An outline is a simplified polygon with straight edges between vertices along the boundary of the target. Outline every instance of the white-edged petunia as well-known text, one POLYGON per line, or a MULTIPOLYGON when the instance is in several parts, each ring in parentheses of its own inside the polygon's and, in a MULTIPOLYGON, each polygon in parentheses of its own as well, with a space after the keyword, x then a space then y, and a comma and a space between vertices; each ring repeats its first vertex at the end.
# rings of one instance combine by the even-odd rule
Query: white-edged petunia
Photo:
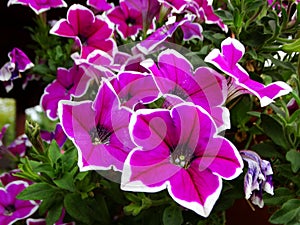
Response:
POLYGON ((264 205, 263 198, 263 191, 265 191, 273 196, 273 186, 272 177, 273 173, 271 165, 269 161, 261 159, 259 155, 255 152, 248 150, 241 150, 240 153, 244 161, 246 161, 248 165, 248 169, 246 174, 244 178, 244 190, 246 199, 250 199, 253 204, 258 205, 261 209, 264 205))
POLYGON ((95 16, 91 10, 86 7, 79 4, 73 4, 68 10, 67 15, 67 19, 61 19, 51 28, 50 33, 59 36, 73 38, 79 46, 81 50, 81 58, 87 58, 88 54, 97 49, 104 51, 111 55, 113 55, 116 48, 116 44, 111 36, 113 32, 113 28, 111 22, 107 18, 100 16, 95 16))
POLYGON ((108 170, 112 168, 118 171, 122 171, 124 162, 129 152, 134 146, 130 138, 128 128, 129 121, 131 114, 131 110, 121 107, 119 99, 108 81, 103 80, 102 84, 99 89, 94 101, 83 101, 79 102, 65 101, 61 101, 59 107, 59 117, 63 128, 68 137, 72 140, 78 150, 78 165, 81 171, 94 170, 108 170))
POLYGON ((61 0, 9 0, 8 2, 8 6, 12 5, 13 4, 19 4, 23 5, 28 6, 37 14, 39 14, 51 9, 52 8, 68 7, 65 1, 61 0))
POLYGON ((172 198, 178 203, 183 206, 194 211, 200 215, 206 217, 209 215, 215 203, 219 197, 222 187, 222 178, 227 179, 234 179, 242 172, 243 164, 242 160, 237 150, 231 142, 224 138, 218 135, 215 123, 206 111, 202 108, 191 103, 184 103, 176 106, 170 110, 162 109, 141 109, 133 113, 129 126, 130 134, 133 141, 138 147, 129 153, 124 165, 121 182, 121 188, 127 191, 150 192, 156 192, 167 189, 172 198))
POLYGON ((57 79, 55 80, 46 87, 44 93, 41 98, 40 104, 45 111, 49 119, 54 120, 58 119, 57 112, 58 104, 60 100, 71 100, 71 98, 75 96, 78 97, 82 96, 86 92, 89 83, 92 78, 86 75, 84 69, 75 65, 69 69, 63 68, 58 68, 57 73, 57 79))
POLYGON ((214 49, 209 53, 205 59, 205 61, 210 63, 214 65, 225 73, 232 77, 237 85, 240 86, 259 98, 262 107, 266 106, 273 102, 275 98, 285 95, 292 91, 292 88, 287 84, 285 82, 279 81, 274 82, 266 86, 258 82, 251 79, 245 69, 241 65, 237 64, 244 54, 245 50, 244 46, 238 40, 231 38, 227 38, 222 42, 221 46, 222 52, 219 51, 219 49, 214 49))
POLYGON ((157 85, 163 96, 176 96, 187 102, 191 102, 202 107, 212 115, 218 127, 219 131, 230 128, 229 110, 223 106, 227 96, 227 86, 225 77, 213 70, 207 67, 198 67, 195 71, 189 61, 177 51, 171 49, 167 49, 159 54, 157 61, 157 65, 153 60, 147 60, 141 63, 142 65, 150 70, 157 85))
POLYGON ((21 77, 20 71, 21 72, 23 72, 33 67, 34 65, 23 51, 18 48, 14 48, 11 52, 8 53, 8 58, 9 56, 10 61, 5 64, 0 70, 0 81, 3 81, 7 92, 8 92, 13 88, 13 84, 12 82, 13 80, 21 77))
POLYGON ((34 201, 22 200, 17 199, 16 196, 28 186, 28 183, 24 181, 14 181, 6 185, 5 188, 0 188, 0 224, 11 225, 15 223, 17 221, 28 217, 34 213, 38 208, 39 204, 34 201))

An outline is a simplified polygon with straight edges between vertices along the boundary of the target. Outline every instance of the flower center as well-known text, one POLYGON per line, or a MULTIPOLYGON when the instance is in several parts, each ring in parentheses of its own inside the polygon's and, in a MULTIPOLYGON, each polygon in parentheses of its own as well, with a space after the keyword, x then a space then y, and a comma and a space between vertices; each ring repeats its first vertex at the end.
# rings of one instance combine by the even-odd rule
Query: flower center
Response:
POLYGON ((9 205, 4 208, 5 209, 4 214, 6 216, 11 216, 13 213, 14 211, 15 213, 16 209, 14 205, 9 205))
POLYGON ((78 38, 80 39, 82 46, 87 46, 88 45, 87 42, 88 38, 81 34, 78 34, 78 38))
POLYGON ((179 145, 174 148, 170 148, 171 153, 171 157, 170 159, 171 163, 172 163, 185 169, 187 169, 190 165, 192 161, 194 158, 193 150, 186 145, 179 145))
POLYGON ((128 17, 125 21, 128 26, 133 26, 136 22, 136 20, 130 17, 128 17))
POLYGON ((91 140, 94 145, 103 144, 108 145, 110 141, 110 137, 112 134, 112 132, 110 130, 99 124, 98 125, 90 130, 89 133, 91 140))
POLYGON ((169 94, 172 94, 177 96, 183 99, 184 100, 186 100, 189 96, 184 90, 176 85, 175 88, 170 91, 169 90, 169 94))

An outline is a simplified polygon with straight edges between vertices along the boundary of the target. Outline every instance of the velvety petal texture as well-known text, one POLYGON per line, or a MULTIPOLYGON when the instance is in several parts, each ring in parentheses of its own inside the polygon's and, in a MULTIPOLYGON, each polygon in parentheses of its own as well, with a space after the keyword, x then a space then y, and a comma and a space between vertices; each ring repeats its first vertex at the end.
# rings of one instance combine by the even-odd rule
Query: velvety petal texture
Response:
POLYGON ((59 117, 64 131, 73 142, 78 150, 78 165, 81 171, 102 169, 103 170, 108 170, 112 168, 121 172, 123 164, 129 152, 134 146, 130 138, 128 128, 129 120, 131 115, 131 111, 121 107, 117 96, 109 82, 105 81, 101 86, 94 101, 73 102, 69 101, 61 101, 59 108, 59 117))
POLYGON ((19 4, 23 5, 28 6, 37 14, 39 14, 51 9, 52 8, 68 7, 65 1, 61 0, 9 0, 8 2, 8 6, 12 5, 13 4, 19 4))
POLYGON ((6 185, 5 188, 0 188, 0 224, 11 225, 15 223, 17 221, 26 218, 34 213, 38 208, 38 204, 34 201, 20 200, 15 197, 28 186, 27 182, 22 181, 18 180, 20 181, 14 181, 6 185))
POLYGON ((139 31, 143 29, 143 23, 142 12, 138 11, 134 8, 129 7, 126 2, 125 0, 124 2, 120 2, 120 5, 116 7, 111 11, 107 15, 110 20, 116 25, 116 29, 123 39, 125 39, 131 36, 135 36, 137 35, 139 31))
POLYGON ((226 129, 230 127, 229 111, 223 105, 227 96, 227 92, 226 79, 215 71, 207 67, 198 67, 195 71, 189 61, 177 51, 168 49, 160 53, 157 60, 157 64, 152 60, 147 60, 142 63, 142 65, 149 69, 152 73, 154 79, 161 93, 166 96, 176 96, 187 102, 192 102, 197 105, 201 106, 211 114, 217 124, 219 131, 226 129))
POLYGON ((194 211, 202 216, 207 217, 210 213, 221 192, 222 184, 221 178, 228 179, 232 179, 238 176, 242 172, 243 164, 242 160, 236 148, 226 139, 217 135, 217 129, 215 123, 204 109, 191 103, 182 103, 172 108, 171 111, 164 109, 142 109, 138 110, 132 115, 129 126, 130 134, 133 141, 138 147, 130 153, 125 162, 122 175, 121 186, 122 190, 148 192, 155 192, 167 189, 172 198, 178 203, 183 206, 194 211))
POLYGON ((81 57, 85 58, 93 51, 97 49, 103 50, 111 55, 113 55, 116 47, 116 43, 111 37, 113 30, 112 24, 108 20, 107 18, 99 16, 95 16, 93 12, 89 9, 84 6, 77 4, 73 4, 69 9, 67 13, 67 19, 61 19, 51 28, 50 33, 56 35, 64 37, 74 38, 78 44, 81 50, 81 57))
POLYGON ((159 95, 159 91, 154 81, 152 76, 149 74, 144 74, 136 72, 122 72, 115 78, 111 80, 111 84, 118 95, 120 100, 121 104, 130 108, 133 109, 136 104, 141 103, 147 104, 157 99, 159 95))
POLYGON ((205 61, 211 63, 224 72, 233 78, 238 86, 240 86, 259 98, 262 107, 266 106, 273 102, 275 98, 285 95, 292 91, 292 88, 287 84, 285 82, 279 81, 274 82, 266 86, 262 84, 251 79, 248 74, 238 63, 244 54, 245 50, 244 46, 237 40, 232 38, 227 38, 221 43, 222 53, 217 49, 212 50, 205 59, 205 61))
POLYGON ((79 97, 83 95, 86 91, 88 87, 89 83, 92 78, 86 75, 85 71, 80 67, 75 65, 69 69, 63 68, 58 68, 57 73, 57 79, 55 80, 46 87, 44 93, 41 98, 40 103, 42 107, 46 112, 47 116, 52 120, 56 120, 58 118, 57 113, 58 105, 59 101, 64 100, 71 100, 72 97, 79 97))
POLYGON ((113 7, 112 4, 109 3, 105 0, 87 0, 87 5, 92 7, 101 12, 106 11, 107 11, 113 7))

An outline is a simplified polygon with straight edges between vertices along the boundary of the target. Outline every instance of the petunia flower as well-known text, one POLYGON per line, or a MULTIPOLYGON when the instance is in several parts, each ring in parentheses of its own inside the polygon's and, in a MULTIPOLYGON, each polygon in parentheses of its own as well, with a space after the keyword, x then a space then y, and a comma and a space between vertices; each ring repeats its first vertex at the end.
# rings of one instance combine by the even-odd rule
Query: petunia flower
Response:
POLYGON ((19 4, 23 5, 28 6, 37 14, 39 14, 46 11, 51 9, 52 8, 68 7, 65 1, 61 0, 9 0, 8 2, 8 6, 12 5, 13 4, 19 4))
POLYGON ((116 47, 116 43, 111 37, 113 30, 111 22, 106 18, 99 16, 95 16, 92 11, 84 6, 77 4, 73 4, 68 10, 67 15, 67 19, 61 19, 51 28, 50 33, 59 36, 73 38, 79 46, 81 50, 81 58, 87 58, 88 54, 97 49, 103 50, 111 55, 113 55, 116 47))
POLYGON ((55 130, 52 132, 47 131, 45 130, 41 130, 40 132, 41 138, 45 141, 49 143, 54 140, 55 140, 59 147, 62 147, 66 141, 67 137, 62 128, 61 124, 58 123, 56 126, 55 130))
POLYGON ((5 147, 2 141, 9 125, 10 124, 7 124, 3 126, 0 132, 0 147, 3 146, 2 148, 6 150, 0 154, 0 159, 2 154, 6 154, 8 153, 18 157, 23 157, 25 154, 27 147, 31 147, 32 146, 30 142, 25 134, 18 136, 16 139, 6 146, 5 147))
POLYGON ((206 0, 195 0, 191 1, 181 0, 157 0, 160 2, 172 8, 172 12, 177 14, 181 14, 185 12, 187 13, 191 13, 195 15, 197 15, 198 20, 203 20, 208 24, 217 24, 223 31, 228 32, 228 28, 223 22, 214 12, 214 10, 212 6, 212 1, 206 0))
POLYGON ((197 38, 202 40, 203 36, 202 35, 202 28, 199 24, 191 22, 196 18, 192 15, 187 15, 187 16, 180 20, 181 21, 176 21, 176 17, 169 17, 168 20, 165 25, 157 29, 150 35, 147 38, 136 45, 137 49, 141 51, 142 53, 147 54, 152 52, 158 48, 162 45, 164 41, 173 36, 174 32, 180 27, 184 33, 183 39, 185 40, 189 40, 193 38, 197 38))
POLYGON ((129 109, 121 107, 119 100, 108 81, 103 81, 99 89, 96 97, 94 101, 70 102, 72 101, 61 101, 59 108, 59 117, 64 131, 77 147, 78 151, 78 165, 81 171, 94 170, 108 170, 112 168, 121 172, 123 164, 129 152, 134 146, 130 139, 128 128, 129 120, 132 112, 129 109))
POLYGON ((248 74, 238 63, 238 62, 242 57, 245 51, 244 47, 238 40, 231 38, 227 38, 221 43, 222 53, 218 49, 214 49, 206 56, 205 61, 210 63, 214 65, 225 73, 232 77, 237 85, 247 90, 252 94, 256 96, 260 99, 261 106, 263 107, 273 102, 275 98, 285 95, 292 91, 292 88, 287 84, 285 82, 279 81, 274 82, 266 86, 262 84, 251 79, 248 74))
POLYGON ((152 76, 149 74, 144 74, 136 72, 126 72, 124 71, 116 77, 110 81, 120 100, 121 105, 128 107, 133 110, 136 104, 140 103, 145 104, 149 103, 155 100, 159 97, 159 91, 154 81, 152 76))
POLYGON ((32 145, 28 138, 25 134, 18 136, 13 142, 9 144, 8 148, 7 146, 8 151, 12 153, 12 154, 16 156, 21 157, 25 156, 26 150, 27 148, 32 146, 32 145))
POLYGON ((32 181, 22 178, 15 176, 15 174, 20 172, 20 170, 18 169, 14 169, 7 172, 3 172, 5 173, 0 174, 0 182, 1 182, 3 186, 5 186, 14 181, 19 181, 21 180, 27 182, 28 184, 32 184, 32 181))
POLYGON ((20 200, 15 197, 28 186, 28 183, 23 181, 14 181, 5 186, 5 188, 0 188, 0 224, 11 225, 15 223, 17 221, 28 217, 34 213, 38 208, 38 204, 34 201, 20 200))
POLYGON ((262 193, 265 191, 273 196, 273 190, 272 175, 273 173, 271 165, 269 161, 262 160, 258 154, 252 151, 248 150, 241 150, 240 153, 244 161, 246 161, 248 165, 248 170, 245 176, 244 180, 244 184, 245 198, 247 199, 251 199, 252 203, 259 206, 261 209, 264 205, 262 193))
POLYGON ((119 6, 116 7, 107 14, 107 16, 110 20, 112 22, 116 25, 116 29, 119 34, 121 35, 122 39, 125 39, 131 36, 135 36, 137 35, 139 31, 143 29, 143 23, 142 12, 135 10, 137 9, 131 8, 127 5, 126 1, 122 1, 119 6))
POLYGON ((80 67, 75 65, 69 69, 63 68, 58 68, 57 73, 57 78, 51 83, 46 87, 44 93, 41 98, 40 103, 42 107, 46 112, 47 116, 52 120, 57 120, 57 112, 58 104, 60 100, 71 100, 72 97, 79 97, 83 95, 86 91, 88 87, 89 81, 92 79, 84 73, 86 72, 80 67))
POLYGON ((3 146, 3 139, 5 134, 7 130, 10 125, 9 124, 5 124, 1 129, 0 134, 0 146, 3 146))
POLYGON ((143 29, 146 31, 154 26, 153 24, 156 17, 158 17, 160 10, 161 6, 158 0, 122 0, 119 2, 126 2, 127 6, 134 9, 137 11, 142 13, 143 25, 143 29))
POLYGON ((121 188, 127 191, 150 192, 156 192, 167 189, 172 198, 178 203, 183 206, 194 211, 200 215, 206 217, 209 215, 220 194, 222 187, 222 178, 227 179, 234 179, 242 172, 243 164, 242 160, 237 150, 231 142, 224 138, 218 135, 215 123, 206 111, 202 108, 191 103, 184 103, 176 106, 170 110, 162 109, 141 109, 133 113, 130 121, 129 128, 132 139, 138 147, 129 153, 124 165, 121 182, 121 188))
POLYGON ((87 5, 92 7, 99 11, 100 12, 108 11, 109 10, 113 7, 112 4, 109 3, 105 0, 87 0, 87 5))
POLYGON ((33 67, 34 65, 23 51, 17 48, 15 48, 10 52, 9 51, 8 56, 10 60, 10 61, 5 64, 0 70, 0 81, 3 81, 7 92, 9 92, 13 87, 13 85, 12 81, 15 79, 20 78, 21 76, 20 72, 23 72, 33 67))
POLYGON ((194 70, 193 67, 187 59, 175 50, 168 49, 160 53, 157 60, 157 66, 152 59, 142 62, 142 65, 149 69, 152 73, 154 79, 162 95, 167 96, 176 96, 187 102, 191 102, 202 107, 212 115, 218 127, 219 131, 229 128, 230 126, 229 112, 227 108, 223 107, 227 96, 227 89, 225 77, 215 71, 207 67, 200 67, 194 70))

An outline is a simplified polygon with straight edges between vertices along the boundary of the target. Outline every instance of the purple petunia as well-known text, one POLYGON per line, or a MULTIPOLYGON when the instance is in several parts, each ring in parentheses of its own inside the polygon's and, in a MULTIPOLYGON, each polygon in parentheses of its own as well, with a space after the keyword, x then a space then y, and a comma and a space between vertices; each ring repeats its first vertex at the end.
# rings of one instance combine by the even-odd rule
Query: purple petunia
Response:
POLYGON ((71 139, 78 149, 78 165, 81 171, 102 169, 100 170, 108 170, 112 168, 121 172, 123 164, 129 152, 134 146, 130 139, 128 128, 129 120, 132 112, 129 109, 121 107, 119 100, 116 94, 108 81, 103 81, 101 86, 94 101, 84 101, 80 102, 62 101, 59 107, 59 117, 63 128, 68 137, 71 139))
POLYGON ((48 117, 52 120, 58 119, 57 112, 58 104, 60 100, 71 100, 71 98, 75 96, 78 97, 83 95, 86 91, 88 87, 89 82, 91 79, 91 77, 86 75, 84 69, 78 66, 74 65, 71 69, 62 68, 58 68, 57 73, 57 79, 55 80, 46 87, 43 95, 41 99, 40 103, 42 107, 46 112, 48 117))
POLYGON ((182 30, 184 34, 183 35, 183 39, 185 40, 189 40, 193 38, 197 38, 202 40, 203 36, 202 35, 202 27, 198 24, 192 22, 195 18, 195 16, 191 15, 186 15, 184 18, 179 21, 176 21, 176 17, 169 17, 168 20, 165 25, 157 29, 150 35, 144 40, 142 41, 136 46, 142 53, 147 54, 152 52, 158 48, 162 45, 164 41, 173 36, 174 32, 180 27, 182 30))
POLYGON ((112 5, 105 0, 87 0, 87 5, 92 7, 94 8, 100 12, 107 11, 113 7, 112 5))
POLYGON ((273 188, 272 177, 273 171, 270 162, 265 160, 262 160, 258 154, 252 151, 248 150, 241 150, 240 153, 244 161, 246 161, 248 165, 248 170, 245 176, 244 180, 244 184, 245 198, 247 199, 251 199, 252 203, 259 206, 261 209, 264 205, 263 198, 263 191, 265 191, 273 196, 273 188))
POLYGON ((143 29, 143 22, 142 13, 133 8, 131 8, 127 5, 126 1, 122 1, 124 2, 120 2, 120 5, 116 7, 111 11, 107 15, 110 20, 116 25, 116 29, 123 39, 125 39, 131 36, 135 36, 137 35, 139 31, 143 29))
POLYGON ((93 12, 89 9, 84 6, 77 4, 73 4, 69 9, 67 13, 67 19, 61 19, 51 28, 50 33, 59 36, 73 38, 79 46, 81 50, 81 57, 85 58, 93 51, 97 49, 103 50, 111 55, 113 55, 116 47, 116 43, 111 37, 113 30, 111 22, 107 18, 99 16, 95 16, 93 12))
POLYGON ((5 64, 0 70, 0 81, 3 81, 7 92, 9 92, 13 87, 13 85, 12 81, 15 79, 20 78, 21 76, 20 72, 23 72, 33 67, 34 65, 23 51, 17 48, 15 48, 10 52, 9 51, 8 56, 10 60, 10 61, 5 64))
POLYGON ((67 5, 65 1, 61 0, 9 0, 8 2, 8 6, 12 5, 13 4, 19 4, 23 5, 28 6, 37 14, 39 14, 46 11, 51 9, 52 8, 67 7, 67 5))
POLYGON ((67 137, 64 132, 62 128, 61 124, 58 123, 56 126, 55 130, 52 132, 47 131, 45 130, 41 130, 40 132, 41 138, 45 141, 49 143, 54 140, 55 140, 59 147, 62 147, 66 141, 67 139, 67 137))
POLYGON ((151 60, 147 60, 141 63, 150 70, 157 85, 162 95, 170 97, 174 96, 184 101, 191 102, 202 107, 212 115, 218 127, 219 132, 230 127, 229 112, 227 108, 223 107, 227 96, 227 89, 225 77, 213 70, 207 67, 200 67, 195 70, 188 60, 177 51, 168 49, 160 53, 157 60, 157 65, 151 60))
POLYGON ((111 84, 118 95, 121 105, 128 107, 132 109, 134 108, 136 104, 141 103, 146 104, 151 102, 155 100, 159 97, 159 91, 154 81, 152 76, 149 74, 144 74, 136 72, 121 72, 118 76, 111 80, 111 84))
POLYGON ((132 114, 129 126, 131 137, 134 142, 138 147, 129 153, 124 165, 121 183, 121 188, 128 191, 157 192, 167 188, 172 198, 178 203, 183 206, 194 211, 200 215, 207 217, 210 213, 214 205, 220 194, 222 186, 222 178, 227 179, 232 179, 238 176, 242 172, 243 164, 242 160, 237 150, 231 142, 224 138, 218 135, 215 123, 206 111, 202 108, 191 103, 184 103, 176 106, 169 111, 164 109, 141 109, 132 114))
POLYGON ((17 221, 26 218, 34 213, 38 208, 38 204, 34 201, 20 200, 15 197, 28 186, 28 183, 23 181, 13 181, 5 186, 5 188, 0 188, 0 224, 10 225, 15 223, 17 221))
POLYGON ((261 106, 263 107, 273 102, 275 98, 285 95, 292 91, 291 87, 287 84, 285 82, 279 81, 274 82, 266 86, 262 84, 251 79, 248 74, 238 63, 238 62, 242 57, 245 51, 244 47, 238 40, 231 38, 227 38, 221 43, 222 53, 218 49, 214 49, 206 56, 205 61, 210 63, 214 65, 225 73, 232 77, 237 85, 247 90, 252 94, 256 96, 260 99, 261 106))

